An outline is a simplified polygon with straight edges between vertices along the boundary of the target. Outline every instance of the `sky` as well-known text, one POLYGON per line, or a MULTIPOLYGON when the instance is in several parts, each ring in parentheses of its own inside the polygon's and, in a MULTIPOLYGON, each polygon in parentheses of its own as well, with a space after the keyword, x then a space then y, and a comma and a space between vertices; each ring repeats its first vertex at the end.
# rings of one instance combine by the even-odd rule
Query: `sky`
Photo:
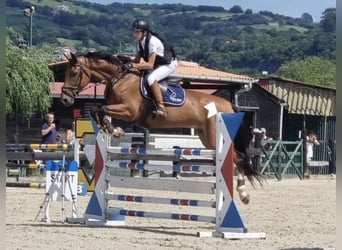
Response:
POLYGON ((254 13, 256 13, 263 10, 270 11, 274 13, 292 17, 297 18, 301 17, 303 13, 309 13, 313 18, 314 22, 319 22, 321 17, 324 10, 331 7, 336 8, 336 0, 87 0, 90 2, 96 2, 102 4, 109 4, 113 2, 128 3, 137 3, 160 4, 165 4, 167 3, 172 4, 181 3, 187 5, 208 5, 221 6, 228 10, 233 6, 237 5, 241 6, 243 10, 252 9, 254 13))

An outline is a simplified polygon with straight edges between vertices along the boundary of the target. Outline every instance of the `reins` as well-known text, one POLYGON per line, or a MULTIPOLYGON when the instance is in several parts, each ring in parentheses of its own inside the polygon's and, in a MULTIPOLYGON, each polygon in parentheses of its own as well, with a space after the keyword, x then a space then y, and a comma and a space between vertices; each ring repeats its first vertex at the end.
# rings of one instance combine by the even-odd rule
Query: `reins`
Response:
POLYGON ((120 68, 120 69, 115 75, 114 73, 110 81, 110 82, 112 86, 118 82, 120 80, 127 74, 129 73, 133 73, 139 75, 141 74, 138 71, 134 70, 134 71, 128 68, 126 68, 125 69, 124 64, 117 56, 113 55, 112 57, 113 61, 112 64, 116 63, 120 68))

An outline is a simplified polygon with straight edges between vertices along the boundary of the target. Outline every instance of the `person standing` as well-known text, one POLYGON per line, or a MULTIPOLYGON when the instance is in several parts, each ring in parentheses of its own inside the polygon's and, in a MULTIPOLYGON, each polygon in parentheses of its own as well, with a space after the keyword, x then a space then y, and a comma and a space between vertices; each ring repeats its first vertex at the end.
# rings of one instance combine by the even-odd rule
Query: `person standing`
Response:
POLYGON ((72 127, 67 129, 66 131, 65 142, 68 144, 72 144, 70 145, 74 144, 75 138, 75 132, 74 134, 75 128, 75 122, 73 122, 72 125, 72 127))
POLYGON ((270 151, 274 148, 273 147, 272 144, 268 143, 267 144, 267 140, 273 140, 272 138, 267 136, 266 133, 266 129, 264 128, 262 128, 260 129, 261 133, 261 143, 265 149, 265 150, 270 151))
POLYGON ((53 144, 57 143, 58 137, 61 136, 57 133, 55 121, 55 117, 53 113, 52 112, 48 112, 46 117, 46 121, 42 124, 41 131, 42 138, 41 143, 44 144, 53 144))
POLYGON ((125 65, 129 68, 132 67, 142 71, 146 71, 148 75, 147 80, 154 97, 155 102, 157 107, 155 111, 151 112, 159 119, 166 119, 167 114, 163 100, 162 93, 158 82, 167 77, 176 70, 177 64, 176 55, 173 48, 167 43, 168 42, 156 33, 152 32, 147 22, 143 20, 135 20, 132 25, 133 34, 136 41, 138 41, 137 52, 136 56, 131 58, 131 62, 125 65))
POLYGON ((307 149, 307 161, 312 161, 313 157, 313 147, 314 145, 319 146, 320 144, 318 140, 317 139, 317 135, 312 131, 310 131, 307 137, 307 145, 306 143, 307 149))

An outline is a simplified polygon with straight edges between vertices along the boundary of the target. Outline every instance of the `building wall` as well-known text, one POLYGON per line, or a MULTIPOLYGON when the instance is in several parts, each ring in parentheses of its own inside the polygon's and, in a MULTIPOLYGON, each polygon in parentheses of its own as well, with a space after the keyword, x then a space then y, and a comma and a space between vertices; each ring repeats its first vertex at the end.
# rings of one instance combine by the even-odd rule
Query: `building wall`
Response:
MULTIPOLYGON (((278 132, 279 124, 279 105, 275 101, 274 97, 270 96, 266 91, 255 85, 254 85, 250 91, 244 92, 239 95, 237 106, 244 112, 245 112, 247 116, 251 116, 252 117, 250 126, 254 128, 266 128, 267 135, 274 139, 279 138, 279 130, 278 132)), ((221 90, 217 92, 217 95, 223 97, 229 96, 233 103, 234 101, 234 96, 227 90, 221 90)))

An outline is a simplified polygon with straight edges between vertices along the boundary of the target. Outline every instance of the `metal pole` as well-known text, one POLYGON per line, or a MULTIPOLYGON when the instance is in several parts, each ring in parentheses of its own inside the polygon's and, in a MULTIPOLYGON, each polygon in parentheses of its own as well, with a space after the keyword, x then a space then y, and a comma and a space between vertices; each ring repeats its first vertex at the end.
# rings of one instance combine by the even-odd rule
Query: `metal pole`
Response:
POLYGON ((97 96, 97 83, 95 83, 94 86, 94 102, 96 108, 97 96))
MULTIPOLYGON (((301 134, 302 135, 303 147, 303 178, 305 179, 309 179, 310 174, 309 172, 309 168, 307 160, 307 130, 305 128, 305 124, 301 134)), ((304 116, 305 118, 305 115, 304 116)))
POLYGON ((24 15, 29 17, 29 36, 28 47, 31 47, 32 45, 32 33, 33 19, 33 15, 35 12, 35 6, 31 5, 33 6, 26 7, 24 10, 24 15))
POLYGON ((29 35, 29 47, 32 47, 32 25, 33 13, 31 9, 30 10, 30 15, 29 30, 30 28, 29 35))
POLYGON ((279 128, 279 138, 280 142, 282 140, 283 124, 283 114, 284 106, 286 106, 286 104, 285 103, 281 103, 280 106, 281 106, 280 109, 280 113, 279 128))

